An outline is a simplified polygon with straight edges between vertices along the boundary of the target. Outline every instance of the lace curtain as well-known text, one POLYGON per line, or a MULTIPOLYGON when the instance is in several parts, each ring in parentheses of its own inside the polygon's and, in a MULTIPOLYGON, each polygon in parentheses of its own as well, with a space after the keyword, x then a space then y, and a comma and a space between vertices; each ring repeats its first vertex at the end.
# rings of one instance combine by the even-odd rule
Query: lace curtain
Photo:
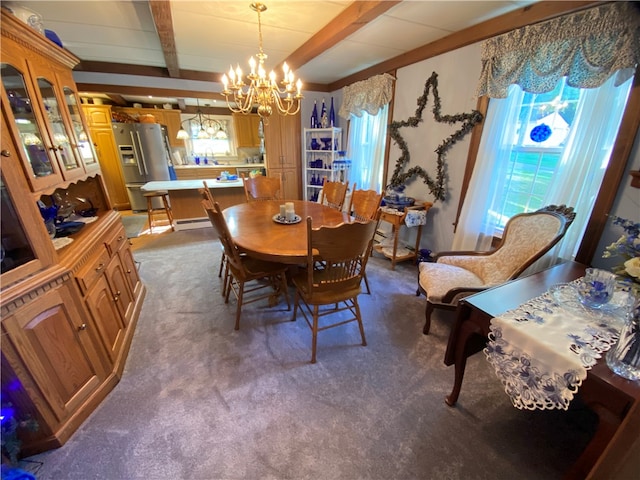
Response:
POLYGON ((640 61, 640 8, 632 2, 613 2, 573 14, 564 16, 545 22, 524 27, 486 41, 482 45, 482 70, 477 91, 478 96, 486 95, 492 98, 506 98, 508 87, 512 84, 518 84, 525 92, 542 93, 553 90, 558 81, 566 75, 569 86, 581 88, 597 88, 615 73, 615 86, 620 85, 633 76, 636 66, 640 61))
POLYGON ((360 117, 363 111, 371 115, 377 115, 380 108, 391 101, 393 93, 393 81, 395 80, 393 76, 385 73, 386 74, 377 75, 366 80, 358 82, 343 88, 343 100, 339 111, 339 115, 348 120, 350 115, 360 117))

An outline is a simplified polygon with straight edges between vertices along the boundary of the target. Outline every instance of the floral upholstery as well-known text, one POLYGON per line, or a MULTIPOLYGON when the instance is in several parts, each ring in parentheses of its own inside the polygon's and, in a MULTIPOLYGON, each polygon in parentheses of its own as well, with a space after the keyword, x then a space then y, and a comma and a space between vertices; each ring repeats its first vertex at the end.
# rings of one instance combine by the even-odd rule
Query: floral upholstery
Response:
POLYGON ((439 303, 447 292, 462 285, 475 288, 486 286, 482 279, 469 270, 456 266, 443 263, 435 263, 421 262, 419 265, 419 280, 420 284, 428 294, 428 298, 432 301, 439 303))
POLYGON ((495 286, 517 277, 523 270, 549 250, 564 234, 575 216, 573 209, 560 206, 560 214, 553 205, 540 211, 517 215, 511 218, 506 226, 501 244, 495 250, 488 252, 448 252, 436 257, 436 262, 423 262, 419 264, 419 287, 417 294, 421 291, 427 296, 426 323, 423 333, 428 333, 431 310, 436 306, 453 309, 460 299, 484 289, 495 286), (553 211, 543 211, 549 208, 553 211))

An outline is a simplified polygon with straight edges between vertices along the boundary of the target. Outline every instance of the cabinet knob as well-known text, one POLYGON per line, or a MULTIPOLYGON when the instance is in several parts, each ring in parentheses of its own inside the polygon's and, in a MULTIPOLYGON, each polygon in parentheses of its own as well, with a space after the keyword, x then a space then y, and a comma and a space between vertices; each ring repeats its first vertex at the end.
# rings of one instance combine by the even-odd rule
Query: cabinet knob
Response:
POLYGON ((98 272, 102 271, 105 267, 106 266, 102 263, 94 270, 97 272, 98 272))
POLYGON ((114 302, 117 302, 118 301, 121 294, 121 292, 119 291, 117 291, 114 297, 114 302))
POLYGON ((117 240, 120 242, 121 241, 125 238, 124 237, 123 235, 120 235, 117 240))
POLYGON ((9 151, 4 149, 0 152, 0 154, 1 156, 6 157, 10 157, 11 155, 9 151))
POLYGON ((126 272, 128 274, 130 274, 132 272, 131 269, 127 269, 126 272))
POLYGON ((84 322, 83 324, 82 324, 78 327, 78 331, 82 331, 86 330, 87 326, 84 322))

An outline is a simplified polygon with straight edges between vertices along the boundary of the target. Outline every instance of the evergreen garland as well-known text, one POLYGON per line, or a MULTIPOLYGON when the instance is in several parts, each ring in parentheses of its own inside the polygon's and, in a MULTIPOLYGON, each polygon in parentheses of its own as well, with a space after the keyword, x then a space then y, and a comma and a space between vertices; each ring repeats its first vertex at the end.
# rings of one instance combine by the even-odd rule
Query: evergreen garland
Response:
POLYGON ((417 99, 417 108, 414 116, 405 121, 394 121, 389 125, 391 137, 402 151, 401 155, 398 159, 391 179, 390 186, 395 187, 401 186, 414 176, 420 176, 435 198, 439 200, 445 200, 445 159, 447 151, 459 140, 471 131, 475 125, 482 121, 483 115, 475 109, 470 113, 451 115, 441 115, 441 103, 437 86, 437 73, 433 72, 431 76, 426 82, 422 96, 417 99), (436 175, 435 181, 421 166, 412 167, 404 173, 400 173, 410 160, 410 153, 406 142, 398 130, 406 126, 417 127, 422 120, 422 113, 426 106, 429 93, 433 88, 433 109, 434 119, 440 123, 454 124, 463 121, 461 128, 449 136, 434 150, 437 154, 436 175))

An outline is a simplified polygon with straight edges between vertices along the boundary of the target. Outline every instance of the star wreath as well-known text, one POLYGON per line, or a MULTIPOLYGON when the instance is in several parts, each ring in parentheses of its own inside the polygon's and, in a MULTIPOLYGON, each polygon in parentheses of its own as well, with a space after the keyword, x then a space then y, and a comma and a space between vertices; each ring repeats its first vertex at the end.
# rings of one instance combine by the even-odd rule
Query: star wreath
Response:
POLYGON ((477 110, 467 113, 452 115, 441 115, 441 103, 438 91, 437 73, 433 72, 430 78, 426 81, 423 93, 417 100, 418 107, 414 116, 402 121, 394 121, 389 124, 390 135, 402 152, 396 163, 390 184, 391 187, 399 187, 416 175, 421 177, 435 198, 439 200, 445 200, 445 160, 447 151, 458 141, 471 131, 475 125, 482 121, 483 115, 477 110), (403 126, 417 127, 422 120, 422 113, 426 106, 429 93, 433 89, 433 112, 435 120, 439 123, 455 124, 462 121, 462 127, 445 139, 437 148, 436 178, 434 179, 420 166, 413 167, 402 174, 403 168, 410 162, 410 153, 406 142, 399 131, 403 126))

